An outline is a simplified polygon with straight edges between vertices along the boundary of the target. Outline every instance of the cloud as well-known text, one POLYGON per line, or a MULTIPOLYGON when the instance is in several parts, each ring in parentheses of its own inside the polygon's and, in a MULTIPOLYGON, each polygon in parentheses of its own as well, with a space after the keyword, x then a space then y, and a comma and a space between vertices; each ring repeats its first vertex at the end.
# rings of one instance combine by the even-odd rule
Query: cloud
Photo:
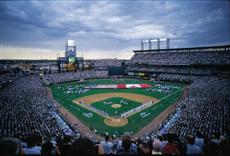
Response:
MULTIPOLYGON (((77 50, 82 53, 89 54, 93 57, 104 56, 111 56, 124 57, 124 49, 130 51, 130 48, 140 48, 140 40, 159 37, 164 38, 171 38, 171 47, 176 47, 197 46, 230 43, 229 31, 230 21, 229 1, 218 2, 208 1, 203 2, 195 1, 183 1, 179 3, 175 3, 175 1, 95 1, 21 1, 14 2, 10 1, 1 1, 0 16, 1 46, 11 47, 11 51, 15 48, 24 48, 24 50, 31 50, 31 55, 38 56, 30 49, 36 49, 33 51, 39 51, 39 49, 45 49, 51 51, 60 51, 64 52, 64 43, 66 39, 71 38, 77 40, 77 50)), ((45 53, 41 53, 45 58, 45 53)), ((47 55, 48 59, 52 55, 47 55)))
MULTIPOLYGON (((61 54, 59 56, 65 57, 63 51, 61 51, 57 49, 47 49, 29 48, 15 47, 1 46, 1 51, 0 55, 1 59, 46 59, 55 59, 57 58, 57 54, 61 54), (30 54, 32 53, 33 55, 30 54)), ((87 51, 81 52, 82 51, 77 51, 78 58, 79 57, 83 57, 86 59, 112 59, 110 58, 124 59, 131 58, 131 57, 133 54, 132 50, 133 48, 131 47, 123 49, 109 51, 109 53, 105 50, 91 49, 87 51), (113 55, 110 54, 112 53, 113 55)))
POLYGON ((62 53, 61 51, 52 49, 47 49, 29 48, 15 47, 9 46, 11 47, 5 46, 1 46, 1 58, 4 59, 37 59, 56 59, 58 53, 62 53), (34 55, 31 55, 32 54, 34 55))

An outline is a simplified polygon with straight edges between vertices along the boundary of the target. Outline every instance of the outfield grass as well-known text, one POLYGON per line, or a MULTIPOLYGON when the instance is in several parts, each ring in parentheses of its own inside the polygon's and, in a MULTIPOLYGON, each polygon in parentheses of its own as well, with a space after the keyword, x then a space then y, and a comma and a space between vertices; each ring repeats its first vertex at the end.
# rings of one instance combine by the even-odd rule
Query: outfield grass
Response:
MULTIPOLYGON (((107 79, 102 79, 100 80, 89 80, 85 83, 80 85, 76 82, 72 82, 59 84, 55 84, 50 86, 54 99, 57 101, 79 119, 87 126, 97 130, 99 133, 103 133, 107 132, 110 134, 120 135, 128 131, 134 133, 138 131, 151 121, 163 111, 168 107, 175 102, 181 97, 182 93, 182 88, 186 85, 178 83, 163 83, 169 85, 176 86, 179 88, 174 88, 170 94, 166 94, 161 92, 151 92, 144 89, 115 89, 117 90, 111 89, 93 89, 83 94, 78 95, 76 94, 70 94, 68 95, 64 93, 68 86, 72 86, 83 87, 90 84, 118 84, 122 82, 127 84, 136 83, 146 83, 150 84, 154 86, 155 84, 154 82, 150 82, 146 80, 132 79, 125 79, 122 81, 117 81, 115 82, 111 80, 107 79), (73 100, 87 95, 91 95, 101 93, 112 93, 117 92, 132 93, 141 94, 154 97, 162 100, 154 105, 133 115, 128 118, 128 124, 122 127, 118 127, 116 128, 108 126, 104 123, 104 118, 100 115, 82 107, 72 102, 73 100), (86 117, 83 113, 91 113, 92 117, 90 118, 86 117), (58 86, 62 87, 61 90, 56 87, 58 86)), ((94 103, 94 107, 100 107, 100 109, 105 109, 99 103, 97 104, 94 103)), ((111 114, 115 112, 111 108, 111 114)), ((104 110, 110 111, 108 108, 104 110)), ((126 107, 121 107, 124 109, 126 107)))

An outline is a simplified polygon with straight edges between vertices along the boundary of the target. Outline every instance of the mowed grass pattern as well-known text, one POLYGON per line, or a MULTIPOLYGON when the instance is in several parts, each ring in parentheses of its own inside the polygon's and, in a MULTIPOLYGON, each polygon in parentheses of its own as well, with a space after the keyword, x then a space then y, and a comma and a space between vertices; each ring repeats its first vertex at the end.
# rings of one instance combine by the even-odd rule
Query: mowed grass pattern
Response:
MULTIPOLYGON (((162 82, 168 85, 176 86, 180 89, 173 89, 172 93, 167 94, 160 92, 150 92, 145 89, 116 89, 118 90, 110 89, 93 89, 89 91, 84 94, 70 94, 68 95, 64 93, 64 90, 59 90, 57 86, 61 86, 65 89, 69 86, 74 86, 83 87, 89 84, 116 84, 116 82, 109 79, 103 79, 99 80, 89 80, 83 84, 79 84, 76 82, 71 82, 59 84, 54 84, 50 86, 54 99, 79 119, 87 126, 93 129, 96 129, 99 133, 103 134, 107 132, 110 134, 121 135, 125 132, 133 132, 133 133, 137 132, 147 124, 173 103, 177 101, 181 97, 182 93, 182 88, 186 85, 179 83, 170 83, 162 82), (129 122, 126 126, 116 128, 108 126, 104 123, 104 117, 80 106, 72 102, 73 100, 84 96, 96 94, 101 93, 110 93, 113 92, 123 92, 141 94, 151 96, 160 99, 161 101, 153 106, 140 112, 135 114, 128 118, 129 122), (88 118, 83 115, 85 113, 91 113, 94 115, 90 118, 88 118), (143 118, 143 117, 140 115, 144 113, 149 114, 143 118)), ((135 83, 147 83, 153 86, 157 83, 153 82, 149 82, 148 80, 132 79, 124 79, 123 81, 128 84, 135 83)), ((117 80, 117 84, 121 83, 117 80)))

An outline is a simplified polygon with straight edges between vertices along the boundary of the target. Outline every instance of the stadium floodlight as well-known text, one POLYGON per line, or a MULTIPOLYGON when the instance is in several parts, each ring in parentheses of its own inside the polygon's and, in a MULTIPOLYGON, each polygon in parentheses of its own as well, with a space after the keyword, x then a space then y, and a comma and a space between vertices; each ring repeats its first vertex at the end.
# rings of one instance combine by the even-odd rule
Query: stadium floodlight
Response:
POLYGON ((142 40, 142 43, 149 43, 149 40, 142 40))
POLYGON ((141 50, 144 50, 144 47, 145 43, 149 43, 149 40, 141 40, 141 50))
POLYGON ((159 38, 154 38, 149 40, 152 42, 158 42, 159 38))
POLYGON ((149 44, 149 50, 153 49, 152 48, 152 43, 155 42, 157 43, 157 49, 159 49, 159 38, 152 38, 148 40, 141 40, 141 50, 144 50, 144 47, 145 43, 149 44))
POLYGON ((157 43, 157 48, 158 50, 160 46, 159 45, 159 38, 152 38, 154 39, 150 39, 149 42, 149 48, 151 51, 152 47, 152 43, 155 42, 157 43))
POLYGON ((148 40, 141 40, 141 50, 144 50, 145 43, 149 44, 149 50, 153 49, 152 48, 152 45, 155 41, 157 44, 157 49, 160 49, 161 43, 161 42, 165 42, 166 44, 166 49, 169 49, 170 42, 169 38, 152 38, 148 40))
POLYGON ((160 41, 161 42, 167 41, 167 38, 161 38, 159 39, 160 41))
POLYGON ((159 41, 159 45, 161 41, 162 42, 165 42, 166 44, 166 49, 169 49, 170 45, 170 39, 168 38, 160 38, 159 41))

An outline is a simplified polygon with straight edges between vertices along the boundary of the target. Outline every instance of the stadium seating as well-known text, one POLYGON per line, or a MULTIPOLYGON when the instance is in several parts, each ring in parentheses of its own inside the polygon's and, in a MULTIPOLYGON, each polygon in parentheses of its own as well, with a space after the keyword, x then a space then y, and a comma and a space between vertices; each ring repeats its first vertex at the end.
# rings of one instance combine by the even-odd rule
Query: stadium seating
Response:
POLYGON ((117 66, 117 67, 121 66, 122 61, 117 59, 98 59, 93 61, 93 66, 96 68, 101 68, 106 67, 106 68, 110 66, 117 66))
POLYGON ((90 71, 74 72, 60 73, 52 74, 48 74, 44 76, 47 81, 51 83, 67 82, 77 80, 79 80, 93 78, 104 78, 108 77, 108 71, 102 70, 98 71, 90 71))
POLYGON ((169 51, 165 52, 154 52, 144 53, 138 52, 140 53, 135 53, 133 57, 131 59, 131 63, 146 64, 152 65, 150 64, 157 65, 181 65, 200 64, 206 65, 211 64, 230 64, 230 56, 229 51, 220 51, 222 52, 217 51, 189 52, 172 52, 169 51))
MULTIPOLYGON (((230 51, 209 50, 200 52, 198 51, 178 52, 165 52, 135 53, 130 62, 129 72, 136 72, 157 73, 157 80, 189 82, 187 97, 177 105, 174 111, 159 125, 150 132, 139 138, 133 138, 128 134, 124 134, 122 139, 116 139, 106 136, 104 141, 100 142, 101 140, 92 135, 87 138, 83 137, 79 138, 79 134, 77 125, 72 125, 63 119, 58 111, 58 107, 54 101, 48 97, 48 93, 38 76, 13 77, 8 75, 1 76, 0 79, 5 81, 13 79, 14 80, 0 91, 0 147, 7 147, 14 144, 21 145, 21 150, 25 155, 32 148, 37 150, 35 154, 41 154, 48 155, 52 154, 67 155, 75 155, 80 152, 83 154, 148 154, 213 154, 228 154, 230 147, 230 81, 229 77, 214 75, 212 70, 208 69, 211 66, 226 65, 230 65, 230 51), (201 68, 195 65, 206 65, 201 68), (48 147, 53 150, 47 150, 48 147), (109 150, 105 148, 109 146, 109 150)), ((104 70, 96 71, 69 72, 45 75, 44 78, 51 83, 55 83, 94 78, 108 78, 108 72, 104 70)), ((20 150, 10 151, 3 148, 0 152, 5 153, 14 152, 14 154, 20 150)), ((103 66, 99 62, 98 67, 103 66)), ((123 88, 123 84, 118 87, 123 88)))
POLYGON ((0 109, 0 137, 14 136, 16 137, 23 138, 38 131, 42 137, 50 138, 54 136, 62 136, 66 133, 78 133, 77 129, 75 130, 67 126, 63 126, 63 120, 58 116, 59 112, 58 112, 56 103, 52 100, 47 97, 48 95, 47 91, 42 85, 40 79, 36 76, 31 76, 27 77, 23 77, 5 87, 0 93, 0 104, 1 102, 0 109))

